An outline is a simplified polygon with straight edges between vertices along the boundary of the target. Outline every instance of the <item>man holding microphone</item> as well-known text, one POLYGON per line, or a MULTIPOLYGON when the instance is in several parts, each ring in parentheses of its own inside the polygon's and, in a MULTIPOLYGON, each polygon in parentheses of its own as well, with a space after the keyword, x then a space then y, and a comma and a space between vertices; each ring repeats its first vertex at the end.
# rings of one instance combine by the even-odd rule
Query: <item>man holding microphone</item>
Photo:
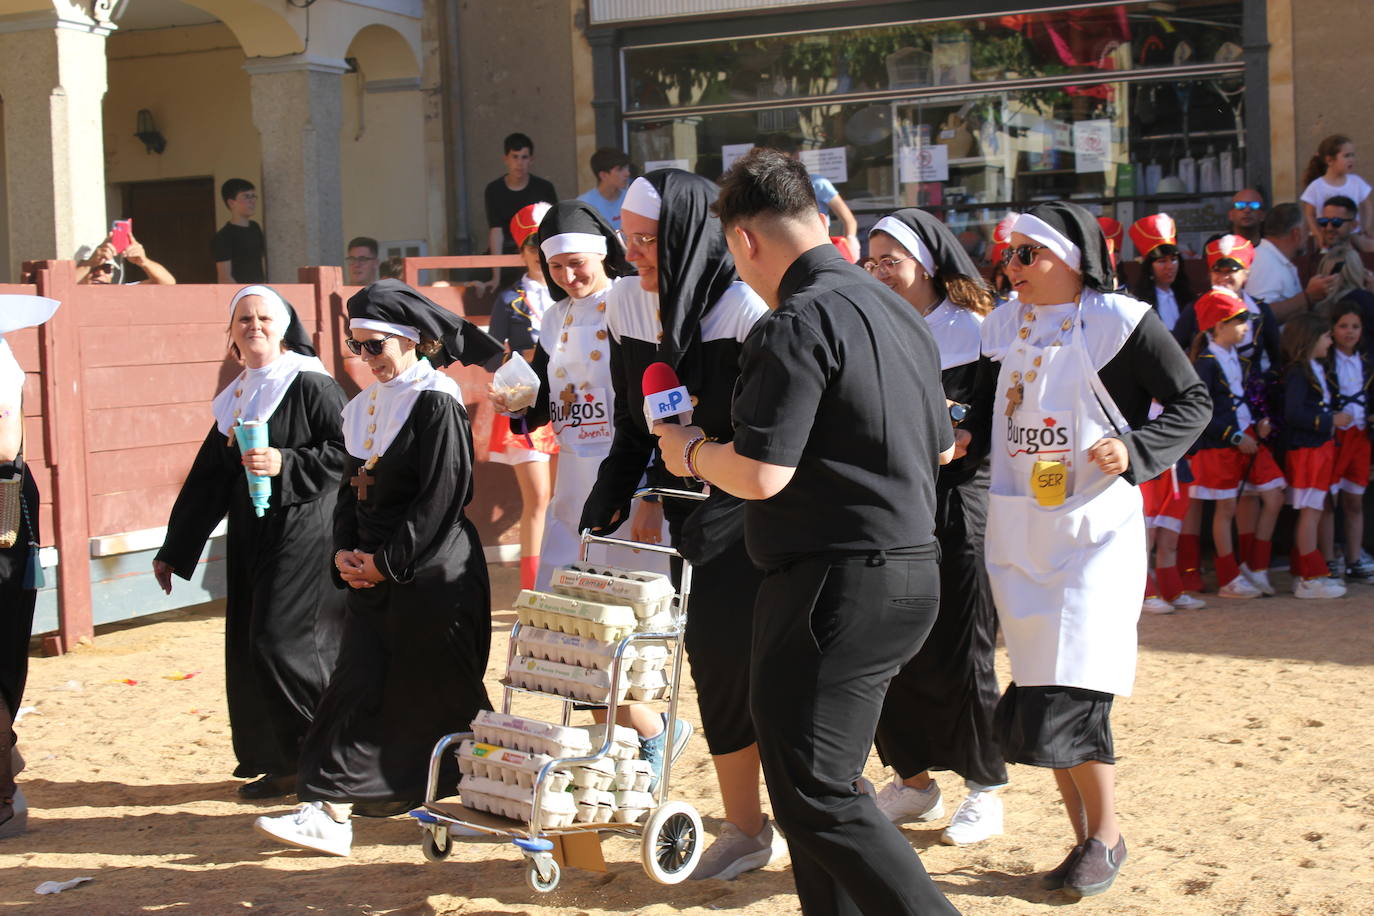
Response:
POLYGON ((715 206, 739 275, 772 309, 745 342, 733 411, 734 437, 730 444, 709 442, 699 428, 655 425, 668 469, 746 499, 746 541, 750 557, 766 574, 756 602, 752 652, 751 707, 759 750, 776 820, 788 840, 799 897, 805 914, 936 914, 957 912, 930 879, 911 846, 856 785, 872 744, 888 683, 923 643, 937 615, 939 587, 933 513, 935 472, 955 455, 951 421, 940 383, 940 358, 924 319, 900 297, 842 258, 828 239, 805 167, 780 152, 758 148, 731 167, 715 206))

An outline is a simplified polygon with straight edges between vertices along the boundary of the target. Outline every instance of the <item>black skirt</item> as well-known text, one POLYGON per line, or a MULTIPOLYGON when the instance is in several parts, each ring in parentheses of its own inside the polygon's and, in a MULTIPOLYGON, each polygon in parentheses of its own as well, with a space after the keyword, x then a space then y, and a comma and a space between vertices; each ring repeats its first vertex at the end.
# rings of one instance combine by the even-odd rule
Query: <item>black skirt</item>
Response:
POLYGON ((1115 764, 1110 714, 1114 698, 1113 694, 1066 686, 1019 687, 1013 683, 1008 686, 995 711, 995 729, 1006 762, 1058 769, 1065 769, 1090 761, 1115 764))

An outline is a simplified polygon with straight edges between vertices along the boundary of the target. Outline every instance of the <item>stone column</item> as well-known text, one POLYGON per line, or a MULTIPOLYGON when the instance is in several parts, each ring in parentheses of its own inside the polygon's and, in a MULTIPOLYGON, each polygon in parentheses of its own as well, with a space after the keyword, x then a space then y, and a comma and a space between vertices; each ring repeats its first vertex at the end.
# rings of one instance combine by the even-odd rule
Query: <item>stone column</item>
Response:
POLYGON ((114 27, 74 13, 56 14, 50 11, 0 20, 0 97, 3 101, 4 163, 9 231, 3 271, 17 279, 19 266, 25 260, 71 258, 82 245, 96 246, 108 233, 101 103, 107 87, 105 40, 114 27))
POLYGON ((342 125, 341 75, 348 70, 346 62, 304 54, 275 58, 250 58, 243 67, 250 73, 252 116, 261 138, 262 178, 262 220, 267 240, 269 279, 273 282, 296 282, 298 267, 342 264, 343 248, 340 138, 342 125))

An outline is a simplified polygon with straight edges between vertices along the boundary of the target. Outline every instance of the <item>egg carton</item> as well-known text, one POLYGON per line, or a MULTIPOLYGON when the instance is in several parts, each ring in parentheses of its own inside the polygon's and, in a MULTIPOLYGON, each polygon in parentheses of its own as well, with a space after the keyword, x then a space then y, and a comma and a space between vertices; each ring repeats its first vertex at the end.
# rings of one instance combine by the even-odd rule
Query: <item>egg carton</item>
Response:
POLYGON ((631 700, 641 702, 661 699, 667 694, 668 686, 666 675, 663 669, 659 669, 636 672, 632 670, 628 676, 630 684, 626 692, 631 700))
MULTIPOLYGON (((523 656, 564 663, 592 669, 609 671, 612 666, 619 642, 604 642, 597 639, 531 626, 522 626, 516 638, 517 653, 523 656)), ((632 644, 627 644, 623 654, 624 664, 628 670, 633 670, 633 664, 640 661, 638 648, 632 644)), ((644 662, 651 667, 658 654, 651 652, 644 662)), ((666 649, 647 645, 647 649, 659 649, 666 659, 666 649)))
MULTIPOLYGON (((458 755, 459 770, 464 775, 476 775, 524 788, 531 788, 543 767, 554 758, 544 754, 533 754, 466 739, 460 747, 458 755)), ((546 790, 552 792, 566 791, 571 781, 571 773, 565 770, 551 771, 546 781, 546 790)))
POLYGON ((617 775, 615 761, 608 758, 600 758, 586 764, 578 765, 572 768, 572 785, 575 791, 579 789, 591 789, 599 791, 607 791, 612 790, 617 775))
MULTIPOLYGON (((465 806, 520 821, 528 821, 532 818, 534 793, 533 788, 518 787, 485 777, 466 775, 459 782, 460 797, 465 806)), ((540 820, 547 827, 561 827, 573 823, 577 813, 577 805, 568 791, 554 792, 545 791, 541 797, 540 820)))
POLYGON ((632 608, 627 605, 608 604, 566 596, 528 590, 522 590, 515 601, 517 618, 522 626, 531 626, 595 639, 605 642, 615 642, 636 631, 638 621, 632 608))
POLYGON ((615 811, 613 817, 616 822, 626 824, 637 823, 643 819, 648 812, 654 808, 655 804, 652 794, 646 791, 615 791, 615 811))
MULTIPOLYGON (((614 724, 611 744, 606 756, 617 761, 636 759, 640 752, 640 743, 638 733, 632 728, 614 724)), ((605 742, 607 724, 596 724, 585 727, 594 750, 602 747, 605 742)))
POLYGON ((622 791, 647 792, 653 781, 654 775, 652 764, 647 761, 639 759, 617 760, 616 767, 616 775, 612 785, 614 790, 622 791))
MULTIPOLYGON (((517 655, 512 658, 508 671, 507 680, 510 685, 589 702, 604 703, 610 702, 611 687, 610 672, 584 668, 576 666, 517 655)), ((629 674, 623 671, 615 692, 616 702, 623 702, 632 689, 644 694, 644 688, 632 688, 629 674)))
POLYGON ((632 673, 637 672, 660 670, 664 668, 669 658, 669 652, 667 648, 660 644, 649 643, 638 646, 636 655, 629 665, 629 669, 632 673))
POLYGON ((611 791, 588 788, 573 789, 572 793, 577 809, 575 823, 609 823, 615 814, 615 794, 611 791))
POLYGON ((557 593, 590 600, 629 605, 634 611, 636 617, 643 620, 665 614, 671 616, 675 594, 671 581, 666 575, 608 566, 574 564, 554 569, 551 580, 551 589, 557 593))
POLYGON ((475 741, 534 754, 546 754, 552 757, 565 758, 588 756, 593 750, 590 737, 584 728, 558 725, 538 720, 483 709, 472 721, 475 741))

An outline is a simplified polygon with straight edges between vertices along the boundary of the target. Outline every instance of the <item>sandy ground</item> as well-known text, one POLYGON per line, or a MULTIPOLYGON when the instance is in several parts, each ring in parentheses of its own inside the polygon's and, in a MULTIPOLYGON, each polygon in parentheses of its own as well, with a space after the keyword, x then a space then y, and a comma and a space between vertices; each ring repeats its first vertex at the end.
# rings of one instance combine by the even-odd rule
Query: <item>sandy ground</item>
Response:
MULTIPOLYGON (((664 887, 651 882, 640 867, 638 843, 618 837, 604 841, 609 874, 567 870, 557 892, 539 897, 526 888, 521 857, 508 843, 467 843, 443 864, 423 861, 417 828, 407 817, 356 822, 354 855, 342 860, 269 845, 249 827, 255 816, 284 806, 237 801, 223 696, 222 619, 211 606, 113 630, 64 658, 35 658, 26 703, 36 708, 19 726, 30 768, 20 777, 33 809, 28 835, 0 842, 0 906, 52 913, 276 913, 777 914, 798 912, 786 863, 727 882, 711 881, 664 887), (91 875, 95 881, 57 896, 35 896, 39 882, 91 875)), ((1080 911, 1119 914, 1354 914, 1374 911, 1374 629, 1374 586, 1355 586, 1346 600, 1321 602, 1269 598, 1141 621, 1141 661, 1136 695, 1116 706, 1120 809, 1131 858, 1111 893, 1076 904, 1080 911)), ((1070 901, 1035 887, 1033 875, 1056 864, 1067 847, 1068 830, 1048 773, 1018 766, 1006 791, 1007 833, 971 849, 939 845, 940 823, 905 830, 939 884, 964 914, 1048 913, 1070 901)), ((697 805, 712 832, 721 813, 704 744, 697 738, 675 772, 676 796, 697 805)), ((503 664, 510 613, 500 613, 493 659, 503 664)), ((497 594, 507 606, 514 591, 514 571, 497 570, 497 594)), ((955 777, 941 778, 950 812, 964 793, 955 777)), ((875 754, 867 774, 876 781, 885 778, 875 754)))

